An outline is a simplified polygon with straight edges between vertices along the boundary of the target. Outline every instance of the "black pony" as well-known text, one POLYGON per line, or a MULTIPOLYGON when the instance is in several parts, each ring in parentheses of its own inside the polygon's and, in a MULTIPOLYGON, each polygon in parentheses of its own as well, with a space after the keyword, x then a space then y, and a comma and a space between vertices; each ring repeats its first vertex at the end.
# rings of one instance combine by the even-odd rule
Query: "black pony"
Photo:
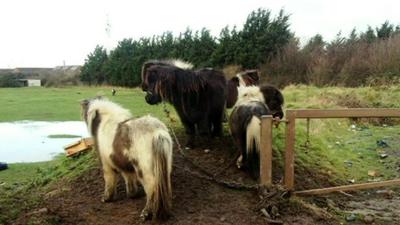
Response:
POLYGON ((142 68, 142 90, 147 92, 145 99, 147 103, 153 105, 165 101, 171 103, 178 114, 186 132, 189 136, 187 147, 193 147, 196 131, 201 135, 222 136, 222 122, 226 97, 226 81, 222 72, 212 69, 207 69, 193 70, 191 65, 180 61, 147 61, 142 68))
POLYGON ((253 178, 257 179, 259 176, 259 164, 260 142, 260 130, 261 116, 266 115, 273 115, 265 103, 264 95, 260 91, 260 87, 252 86, 247 87, 243 86, 239 86, 238 91, 238 98, 229 119, 229 125, 232 136, 235 141, 240 153, 237 163, 238 168, 246 169, 249 171, 253 178))

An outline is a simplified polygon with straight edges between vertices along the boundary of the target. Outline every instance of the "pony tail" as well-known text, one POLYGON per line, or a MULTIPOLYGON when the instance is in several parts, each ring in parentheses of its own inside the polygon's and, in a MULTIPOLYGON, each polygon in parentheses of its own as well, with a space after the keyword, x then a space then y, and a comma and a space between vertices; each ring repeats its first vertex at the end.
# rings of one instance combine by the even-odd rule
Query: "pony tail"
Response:
POLYGON ((255 177, 255 178, 259 176, 259 163, 260 141, 260 120, 257 116, 253 116, 247 126, 246 131, 246 157, 248 161, 248 166, 249 170, 253 177, 255 177))
POLYGON ((154 216, 159 219, 166 219, 171 215, 172 201, 171 172, 172 168, 172 147, 173 145, 172 140, 168 132, 163 130, 159 130, 154 137, 152 143, 152 147, 154 158, 154 169, 155 179, 154 190, 152 198, 152 201, 150 206, 154 216))

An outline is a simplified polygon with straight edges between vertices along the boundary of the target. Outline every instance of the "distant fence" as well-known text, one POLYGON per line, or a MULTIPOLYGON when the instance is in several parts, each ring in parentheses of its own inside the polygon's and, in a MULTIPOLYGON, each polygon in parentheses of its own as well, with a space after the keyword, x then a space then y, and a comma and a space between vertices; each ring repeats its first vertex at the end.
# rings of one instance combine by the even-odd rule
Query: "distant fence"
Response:
MULTIPOLYGON (((376 118, 389 117, 400 118, 400 109, 368 108, 361 108, 357 109, 333 109, 327 110, 313 109, 291 110, 286 110, 286 120, 281 121, 286 123, 286 139, 284 179, 284 184, 287 189, 298 195, 305 195, 324 194, 337 191, 346 191, 373 188, 394 185, 400 185, 400 179, 386 181, 365 183, 340 186, 334 187, 315 189, 298 191, 294 191, 294 175, 295 145, 295 135, 296 119, 318 119, 341 118, 376 118)), ((261 121, 261 141, 260 164, 260 184, 266 186, 272 185, 272 140, 273 120, 272 116, 263 116, 261 121)))

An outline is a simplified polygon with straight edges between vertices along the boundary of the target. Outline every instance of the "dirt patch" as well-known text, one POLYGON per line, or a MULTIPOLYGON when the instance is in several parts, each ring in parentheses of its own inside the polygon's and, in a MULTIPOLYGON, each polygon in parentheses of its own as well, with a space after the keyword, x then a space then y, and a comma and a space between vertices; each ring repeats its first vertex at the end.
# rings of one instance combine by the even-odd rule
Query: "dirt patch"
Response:
MULTIPOLYGON (((101 203, 101 197, 103 190, 103 182, 102 173, 99 168, 94 168, 72 181, 60 183, 45 195, 43 204, 37 209, 32 210, 19 218, 15 224, 25 224, 29 222, 35 224, 102 224, 106 225, 121 224, 144 224, 138 217, 145 204, 145 197, 134 199, 125 198, 124 184, 119 182, 119 200, 109 203, 101 203)), ((161 224, 268 224, 266 218, 259 210, 260 197, 257 191, 231 189, 207 180, 194 176, 189 172, 191 169, 180 155, 175 152, 173 175, 172 179, 173 185, 173 217, 161 224)), ((199 148, 185 151, 187 156, 207 171, 214 173, 225 167, 233 159, 234 151, 228 151, 235 149, 230 139, 217 140, 208 146, 215 146, 209 149, 199 148)), ((301 207, 291 208, 287 206, 278 205, 279 214, 276 219, 282 221, 286 224, 322 224, 326 225, 327 221, 319 221, 320 217, 313 216, 312 213, 302 213, 301 207)), ((219 175, 224 179, 251 185, 256 183, 245 173, 232 166, 219 175)), ((158 224, 158 222, 144 222, 148 224, 158 224)))

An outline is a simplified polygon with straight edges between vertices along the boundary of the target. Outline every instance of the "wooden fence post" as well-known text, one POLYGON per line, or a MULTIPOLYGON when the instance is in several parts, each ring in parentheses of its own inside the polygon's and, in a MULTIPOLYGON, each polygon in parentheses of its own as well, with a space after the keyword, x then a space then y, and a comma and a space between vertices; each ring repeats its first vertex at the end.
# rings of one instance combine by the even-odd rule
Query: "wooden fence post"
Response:
POLYGON ((287 114, 286 115, 288 122, 287 121, 286 132, 286 140, 285 161, 285 170, 284 183, 286 187, 291 192, 294 188, 294 159, 295 137, 295 112, 291 111, 292 110, 287 110, 287 114))
POLYGON ((270 187, 272 184, 272 131, 273 119, 271 115, 265 115, 267 116, 262 116, 261 121, 260 154, 260 184, 263 186, 270 187))

